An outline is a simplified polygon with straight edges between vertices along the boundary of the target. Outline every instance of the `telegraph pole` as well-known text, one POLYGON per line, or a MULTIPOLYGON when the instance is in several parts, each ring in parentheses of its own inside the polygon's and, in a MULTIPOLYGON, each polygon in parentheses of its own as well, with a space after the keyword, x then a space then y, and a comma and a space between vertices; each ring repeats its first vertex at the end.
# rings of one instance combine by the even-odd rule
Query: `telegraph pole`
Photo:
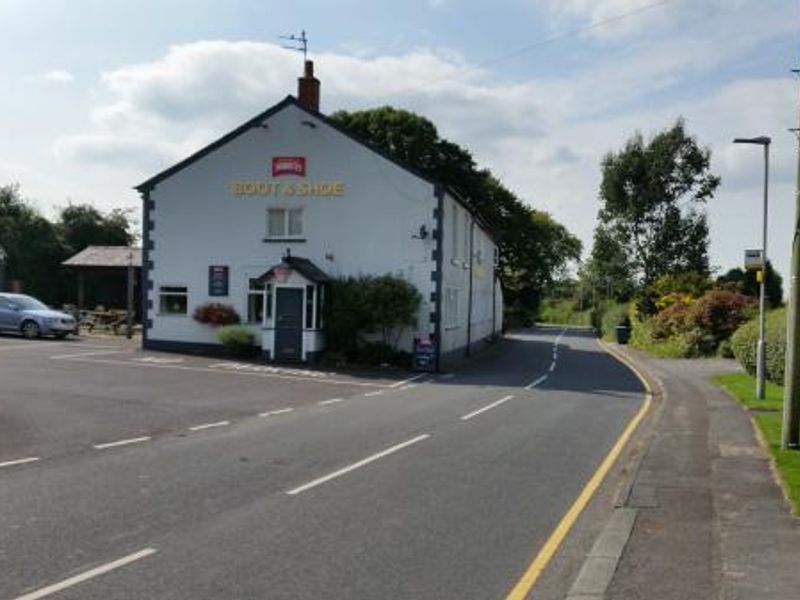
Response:
MULTIPOLYGON (((798 136, 798 159, 795 198, 795 230, 793 235, 790 286, 789 307, 787 319, 787 339, 783 412, 781 447, 785 450, 791 448, 797 449, 800 444, 800 370, 798 366, 798 344, 800 344, 800 319, 798 313, 800 306, 800 129, 794 129, 794 133, 798 136)), ((799 70, 792 70, 797 75, 799 70)))

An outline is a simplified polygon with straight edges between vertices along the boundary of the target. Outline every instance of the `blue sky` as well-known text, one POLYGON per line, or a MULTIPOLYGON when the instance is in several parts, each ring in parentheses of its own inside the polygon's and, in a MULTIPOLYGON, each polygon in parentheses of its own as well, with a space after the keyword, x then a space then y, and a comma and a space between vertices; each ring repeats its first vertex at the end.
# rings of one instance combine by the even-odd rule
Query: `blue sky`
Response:
POLYGON ((25 194, 49 214, 70 202, 91 202, 103 208, 139 206, 132 186, 293 92, 301 66, 300 56, 282 48, 278 36, 306 29, 323 88, 323 112, 391 104, 425 114, 437 124, 442 135, 466 147, 527 202, 554 215, 585 241, 588 250, 598 205, 599 163, 604 153, 620 147, 638 129, 647 136, 685 116, 689 130, 713 150, 713 166, 724 182, 708 209, 712 228, 711 263, 725 269, 741 263, 743 248, 759 246, 761 163, 756 149, 730 145, 735 136, 770 135, 774 138, 771 189, 770 246, 778 270, 787 273, 793 218, 796 141, 785 129, 796 125, 800 103, 800 85, 788 72, 798 61, 798 8, 792 0, 499 0, 488 2, 448 0, 371 1, 195 1, 0 0, 0 51, 5 58, 0 69, 0 183, 19 182, 25 194))

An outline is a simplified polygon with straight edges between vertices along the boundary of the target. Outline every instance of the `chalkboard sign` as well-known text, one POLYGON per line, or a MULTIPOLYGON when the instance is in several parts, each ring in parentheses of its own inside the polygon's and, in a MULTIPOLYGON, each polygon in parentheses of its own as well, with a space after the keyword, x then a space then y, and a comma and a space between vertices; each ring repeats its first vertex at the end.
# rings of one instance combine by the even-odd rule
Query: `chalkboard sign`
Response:
POLYGON ((414 371, 432 372, 436 372, 436 347, 434 343, 428 339, 415 339, 414 343, 412 363, 414 371))
POLYGON ((208 295, 211 296, 229 296, 229 266, 209 266, 208 295))

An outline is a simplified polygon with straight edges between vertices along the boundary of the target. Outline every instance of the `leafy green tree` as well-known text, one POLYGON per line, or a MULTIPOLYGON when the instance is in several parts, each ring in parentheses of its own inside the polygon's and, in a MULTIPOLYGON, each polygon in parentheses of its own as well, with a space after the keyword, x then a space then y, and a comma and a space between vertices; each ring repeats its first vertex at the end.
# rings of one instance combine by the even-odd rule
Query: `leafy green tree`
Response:
POLYGON ((455 190, 468 201, 470 205, 489 225, 499 248, 499 275, 509 304, 535 309, 544 288, 562 273, 566 265, 580 257, 581 242, 546 213, 535 210, 525 204, 486 169, 479 169, 469 151, 454 143, 440 137, 434 124, 425 118, 410 112, 385 106, 379 108, 351 113, 342 111, 333 114, 331 118, 358 137, 431 178, 455 190))
POLYGON ((117 246, 129 246, 136 240, 131 230, 130 211, 114 209, 105 215, 92 206, 87 204, 78 205, 70 205, 61 210, 57 228, 66 249, 70 254, 75 254, 90 245, 117 246))
POLYGON ((6 281, 21 281, 23 291, 54 305, 75 301, 75 287, 71 279, 60 265, 64 260, 89 245, 130 245, 135 240, 128 211, 114 210, 104 215, 89 205, 71 205, 61 211, 58 220, 54 223, 48 220, 28 201, 24 199, 18 185, 0 186, 0 245, 7 252, 6 281))
MULTIPOLYGON (((721 276, 717 278, 717 283, 723 285, 731 286, 742 293, 749 296, 756 297, 760 296, 760 285, 757 280, 756 276, 756 272, 751 270, 746 271, 738 267, 730 270, 721 276)), ((771 307, 775 308, 781 306, 783 302, 783 295, 782 278, 778 272, 774 270, 771 261, 767 260, 766 273, 765 290, 767 301, 771 307)))
POLYGON ((610 153, 603 159, 600 195, 603 204, 599 214, 600 226, 622 250, 638 282, 647 285, 662 275, 682 271, 708 272, 708 226, 703 204, 712 197, 721 179, 710 172, 710 151, 699 146, 696 140, 687 134, 682 120, 678 120, 672 127, 659 133, 646 143, 639 132, 629 139, 624 149, 617 153, 610 153))
POLYGON ((27 201, 23 198, 18 185, 8 185, 0 187, 0 245, 7 251, 6 282, 21 281, 24 291, 51 303, 56 301, 65 293, 65 281, 59 270, 61 260, 63 260, 63 250, 54 225, 46 219, 27 201))

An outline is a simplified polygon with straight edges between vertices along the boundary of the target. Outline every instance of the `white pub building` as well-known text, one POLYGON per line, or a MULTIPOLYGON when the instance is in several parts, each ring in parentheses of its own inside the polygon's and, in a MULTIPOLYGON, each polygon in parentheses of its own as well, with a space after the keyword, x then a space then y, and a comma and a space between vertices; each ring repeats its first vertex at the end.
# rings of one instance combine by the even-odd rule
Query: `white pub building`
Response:
POLYGON ((456 194, 400 164, 342 129, 319 112, 319 81, 313 76, 313 64, 307 60, 297 99, 289 97, 187 158, 136 187, 143 199, 143 348, 157 350, 216 352, 220 349, 215 329, 191 318, 196 307, 211 301, 232 305, 253 332, 266 360, 314 362, 325 348, 322 318, 326 282, 333 277, 394 274, 415 285, 422 297, 416 323, 401 340, 401 348, 411 352, 414 337, 433 341, 439 365, 452 363, 494 338, 502 326, 502 295, 495 271, 497 249, 484 224, 456 194))

